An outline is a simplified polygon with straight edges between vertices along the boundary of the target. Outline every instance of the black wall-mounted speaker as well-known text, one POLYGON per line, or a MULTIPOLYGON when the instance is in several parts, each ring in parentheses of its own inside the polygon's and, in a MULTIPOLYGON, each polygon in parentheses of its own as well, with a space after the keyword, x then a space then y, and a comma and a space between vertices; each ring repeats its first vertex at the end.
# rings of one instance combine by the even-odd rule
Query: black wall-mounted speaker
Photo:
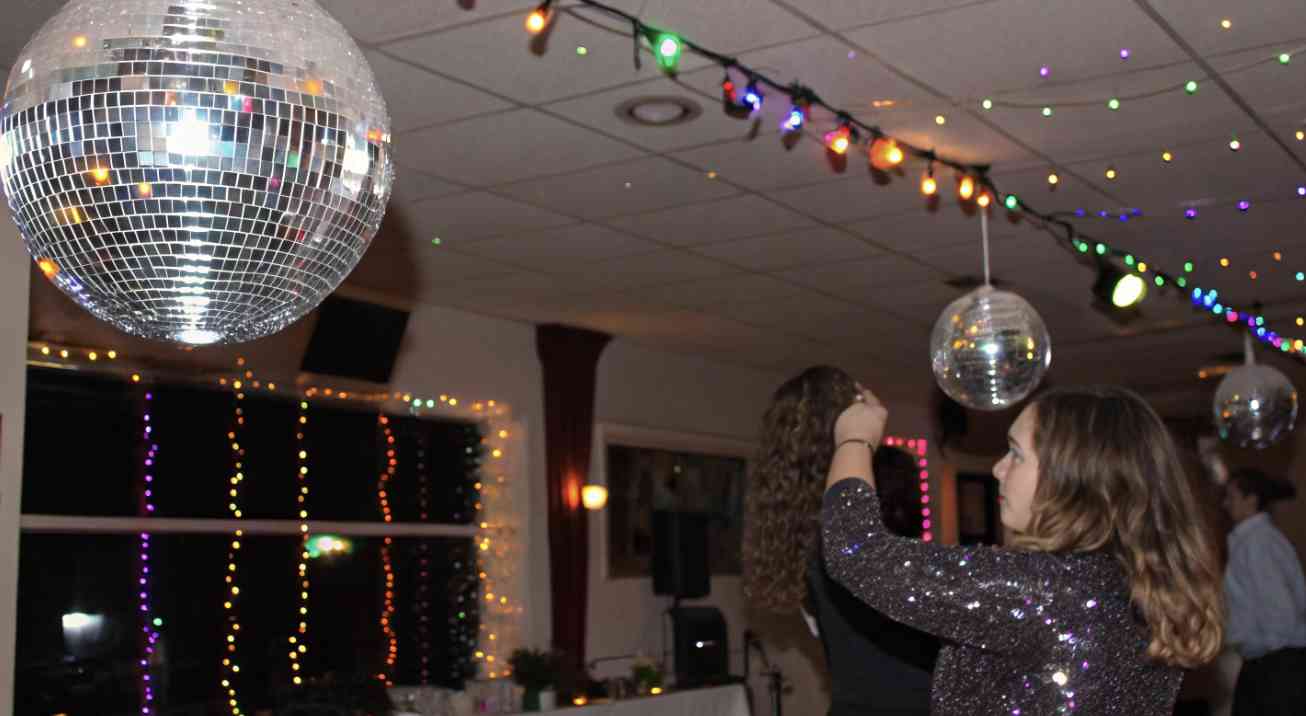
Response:
POLYGON ((707 596, 710 592, 710 577, 708 561, 708 516, 704 514, 655 510, 653 514, 653 586, 655 594, 684 598, 698 598, 707 596))
POLYGON ((302 361, 301 371, 361 380, 382 384, 389 383, 409 316, 408 312, 332 295, 327 298, 318 309, 318 320, 302 361))

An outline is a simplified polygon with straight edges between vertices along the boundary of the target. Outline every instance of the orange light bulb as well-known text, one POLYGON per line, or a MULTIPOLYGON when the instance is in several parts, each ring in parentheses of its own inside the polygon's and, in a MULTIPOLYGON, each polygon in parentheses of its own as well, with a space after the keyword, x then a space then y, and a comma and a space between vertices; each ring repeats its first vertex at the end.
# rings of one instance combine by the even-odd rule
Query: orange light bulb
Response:
POLYGON ((923 176, 921 183, 921 191, 923 195, 930 197, 936 195, 938 189, 937 182, 932 174, 928 173, 923 176))
POLYGON ((958 197, 964 201, 968 201, 975 195, 975 183, 974 178, 968 175, 963 175, 959 181, 958 186, 958 197))
POLYGON ((549 12, 543 8, 537 8, 527 17, 525 25, 528 32, 533 35, 537 35, 543 31, 547 26, 549 18, 549 12))

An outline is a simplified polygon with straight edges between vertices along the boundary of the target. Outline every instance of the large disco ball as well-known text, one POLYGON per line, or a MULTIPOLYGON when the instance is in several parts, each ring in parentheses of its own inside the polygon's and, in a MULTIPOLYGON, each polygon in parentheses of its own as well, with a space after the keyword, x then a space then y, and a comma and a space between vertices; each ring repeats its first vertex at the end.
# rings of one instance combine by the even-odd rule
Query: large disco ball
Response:
POLYGON ((1029 395, 1040 383, 1051 361, 1050 337, 1042 319, 1029 303, 1015 294, 983 286, 951 303, 937 319, 932 332, 930 346, 933 372, 941 389, 958 403, 974 409, 994 411, 1007 408, 1029 395))
POLYGON ((1293 430, 1298 408, 1298 394, 1287 377, 1273 367, 1252 363, 1233 369, 1221 382, 1216 391, 1213 406, 1216 427, 1221 438, 1242 447, 1267 448, 1293 430))
POLYGON ((312 0, 72 0, 39 31, 14 62, 0 110, 0 172, 10 211, 41 271, 69 296, 96 316, 134 335, 191 344, 246 341, 279 331, 314 308, 355 266, 379 228, 393 184, 389 114, 365 58, 344 29, 312 0))

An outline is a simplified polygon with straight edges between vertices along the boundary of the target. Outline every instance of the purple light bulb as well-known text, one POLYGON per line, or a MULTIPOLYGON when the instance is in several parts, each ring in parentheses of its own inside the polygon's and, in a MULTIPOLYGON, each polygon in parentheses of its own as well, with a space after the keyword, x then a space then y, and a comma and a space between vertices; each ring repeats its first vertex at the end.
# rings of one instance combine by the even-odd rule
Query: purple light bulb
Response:
POLYGON ((1306 197, 1306 185, 1297 187, 1297 194, 1302 197, 1306 197))
POLYGON ((1122 48, 1120 51, 1120 58, 1123 60, 1127 60, 1130 56, 1130 50, 1127 48, 1122 48))
POLYGON ((1184 215, 1186 219, 1192 220, 1196 219, 1198 213, 1195 208, 1189 208, 1185 210, 1184 215))
POLYGON ((1248 211, 1251 205, 1248 200, 1240 200, 1237 204, 1239 211, 1244 213, 1248 211))
POLYGON ((1041 77, 1045 78, 1050 75, 1050 69, 1047 65, 1040 67, 1039 73, 1041 77))

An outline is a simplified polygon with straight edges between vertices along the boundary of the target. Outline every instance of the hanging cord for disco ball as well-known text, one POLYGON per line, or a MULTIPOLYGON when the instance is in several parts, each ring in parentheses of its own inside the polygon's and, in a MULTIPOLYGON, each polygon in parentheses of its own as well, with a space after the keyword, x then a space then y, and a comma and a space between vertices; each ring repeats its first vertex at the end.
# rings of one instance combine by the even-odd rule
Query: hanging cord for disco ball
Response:
POLYGON ((195 345, 249 341, 279 331, 308 313, 352 271, 378 231, 393 185, 391 121, 371 68, 351 36, 315 2, 289 0, 170 2, 163 0, 71 0, 32 38, 13 64, 0 113, 0 182, 28 250, 46 278, 93 315, 135 336, 195 345))
POLYGON ((1029 303, 1014 293, 995 289, 992 285, 987 211, 981 207, 980 211, 984 285, 951 303, 937 319, 931 335, 930 352, 933 372, 940 388, 955 401, 972 409, 993 411, 1008 408, 1028 396, 1040 383, 1051 361, 1050 338, 1043 320, 1029 303))
POLYGON ((1273 445, 1294 429, 1298 407, 1298 395, 1291 381, 1279 371, 1269 366, 1256 363, 1251 331, 1244 331, 1244 364, 1229 372, 1217 387, 1213 403, 1213 411, 1216 428, 1221 439, 1243 447, 1262 449, 1273 445))

